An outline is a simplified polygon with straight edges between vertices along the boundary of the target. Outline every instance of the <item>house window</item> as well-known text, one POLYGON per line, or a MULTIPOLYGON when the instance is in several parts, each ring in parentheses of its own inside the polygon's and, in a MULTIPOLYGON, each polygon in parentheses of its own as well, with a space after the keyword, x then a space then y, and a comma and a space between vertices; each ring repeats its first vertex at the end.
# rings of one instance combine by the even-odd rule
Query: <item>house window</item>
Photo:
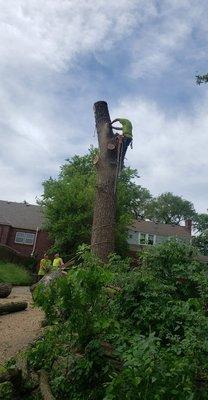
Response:
POLYGON ((154 245, 155 241, 155 235, 151 234, 140 233, 139 236, 139 244, 142 245, 154 245))
POLYGON ((142 233, 140 233, 139 242, 139 244, 143 245, 146 244, 146 234, 142 233))
POLYGON ((149 245, 153 245, 154 243, 154 235, 152 234, 148 234, 148 243, 149 245))
POLYGON ((35 237, 35 234, 34 233, 24 232, 17 232, 15 238, 15 243, 22 244, 33 245, 35 237))

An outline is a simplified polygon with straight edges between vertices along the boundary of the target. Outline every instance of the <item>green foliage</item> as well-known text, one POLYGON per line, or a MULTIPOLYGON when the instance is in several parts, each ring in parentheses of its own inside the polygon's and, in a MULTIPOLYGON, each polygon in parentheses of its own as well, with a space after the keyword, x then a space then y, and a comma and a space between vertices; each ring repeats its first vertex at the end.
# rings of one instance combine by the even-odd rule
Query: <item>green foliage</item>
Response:
POLYGON ((194 237, 192 241, 194 246, 196 246, 199 250, 201 254, 207 256, 208 254, 208 231, 204 231, 206 232, 203 232, 199 235, 194 237))
POLYGON ((202 255, 208 256, 208 214, 198 214, 195 216, 194 223, 194 227, 197 232, 197 236, 194 237, 192 243, 193 241, 193 245, 197 247, 202 255))
POLYGON ((4 383, 0 383, 0 399, 5 400, 12 400, 13 396, 11 395, 13 395, 13 391, 12 384, 9 382, 2 382, 4 383))
POLYGON ((151 201, 146 213, 149 218, 158 222, 169 224, 175 224, 179 225, 181 221, 188 219, 192 219, 196 213, 193 204, 179 196, 174 195, 169 192, 162 194, 156 198, 151 201))
POLYGON ((205 75, 196 75, 196 83, 199 85, 203 83, 207 83, 208 81, 208 74, 203 74, 205 75))
POLYGON ((207 229, 208 231, 208 214, 202 213, 204 214, 198 214, 195 216, 194 223, 194 228, 200 233, 202 233, 206 231, 207 229))
MULTIPOLYGON (((97 152, 95 149, 91 149, 88 155, 82 156, 75 156, 62 166, 58 179, 51 178, 43 183, 44 191, 42 198, 38 203, 42 205, 46 219, 46 227, 51 237, 56 242, 52 251, 59 251, 67 256, 73 256, 80 243, 90 243, 95 189, 96 175, 93 160, 97 152)), ((116 246, 119 253, 124 254, 127 249, 127 226, 131 221, 135 212, 142 214, 143 212, 142 203, 148 202, 150 195, 148 190, 136 185, 133 180, 136 176, 136 170, 126 168, 123 172, 118 183, 118 190, 116 236, 116 246)))
POLYGON ((129 259, 122 259, 116 255, 111 255, 108 263, 104 266, 89 251, 86 247, 81 247, 78 254, 79 260, 78 264, 72 268, 66 277, 54 282, 45 290, 36 293, 36 301, 44 309, 51 324, 46 333, 30 350, 28 361, 31 368, 45 368, 50 374, 50 383, 56 400, 81 400, 189 400, 208 399, 208 321, 207 317, 208 301, 208 273, 206 267, 194 261, 195 249, 180 242, 168 242, 145 251, 142 256, 142 268, 132 269, 129 259))
POLYGON ((19 265, 11 264, 13 263, 5 263, 7 262, 0 261, 0 282, 10 283, 16 285, 30 285, 32 282, 32 277, 29 271, 25 268, 19 265))
POLYGON ((44 191, 43 198, 40 202, 43 208, 46 219, 46 228, 55 242, 55 246, 54 250, 61 250, 62 254, 72 254, 81 242, 89 243, 90 238, 89 231, 92 221, 92 205, 94 197, 95 173, 94 174, 93 163, 94 151, 91 151, 89 155, 83 157, 75 156, 61 167, 61 171, 57 180, 51 178, 43 183, 44 191))

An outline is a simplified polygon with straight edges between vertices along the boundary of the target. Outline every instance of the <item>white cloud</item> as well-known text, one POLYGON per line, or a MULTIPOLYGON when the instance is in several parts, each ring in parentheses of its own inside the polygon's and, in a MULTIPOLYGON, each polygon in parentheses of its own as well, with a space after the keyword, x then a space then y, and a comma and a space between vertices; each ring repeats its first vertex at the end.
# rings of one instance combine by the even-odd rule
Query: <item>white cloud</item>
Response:
POLYGON ((208 164, 207 152, 208 146, 208 116, 207 112, 208 104, 208 96, 199 107, 194 110, 192 115, 188 114, 180 115, 176 117, 170 117, 154 103, 146 99, 124 99, 117 108, 113 110, 113 117, 127 117, 132 121, 134 129, 134 141, 133 150, 128 150, 127 158, 128 162, 132 167, 136 167, 141 176, 140 183, 150 189, 154 195, 167 191, 170 191, 176 194, 181 195, 194 203, 197 209, 206 212, 207 207, 208 189, 208 174, 207 176, 208 164))
MULTIPOLYGON (((200 39, 207 30, 206 19, 206 4, 204 0, 197 4, 192 0, 167 0, 159 2, 155 0, 122 0, 118 2, 111 0, 16 0, 0 0, 0 75, 1 79, 0 96, 1 107, 0 112, 0 172, 1 198, 11 200, 34 199, 41 189, 40 184, 43 179, 55 174, 65 157, 84 152, 93 140, 92 135, 91 119, 87 116, 91 110, 92 94, 87 93, 90 89, 97 101, 97 83, 93 75, 88 83, 80 73, 80 65, 85 63, 85 57, 92 56, 100 63, 114 55, 114 50, 120 48, 128 64, 127 75, 135 78, 157 72, 161 74, 175 59, 176 52, 185 50, 193 30, 197 28, 200 39), (76 92, 79 87, 84 89, 79 97, 76 92), (129 48, 124 47, 128 38, 129 48)), ((133 163, 137 166, 137 156, 134 150, 138 148, 139 161, 138 168, 145 177, 144 185, 149 186, 153 191, 168 190, 171 181, 178 192, 181 187, 176 177, 189 175, 187 151, 191 154, 191 175, 185 181, 184 196, 188 191, 188 183, 195 185, 195 191, 190 190, 190 198, 197 199, 198 185, 207 180, 205 174, 197 180, 197 162, 195 162, 194 151, 198 142, 193 133, 200 132, 200 141, 202 149, 199 156, 204 168, 208 166, 205 157, 206 133, 206 118, 202 111, 192 117, 179 117, 171 119, 146 97, 145 99, 124 101, 118 110, 133 119, 136 133, 135 146, 132 156, 133 163), (154 184, 159 175, 160 183, 154 184), (177 159, 177 166, 173 167, 177 159)), ((207 52, 205 47, 197 52, 198 56, 203 60, 207 52)), ((119 87, 117 93, 111 92, 115 103, 119 96, 119 87)), ((103 87, 110 83, 101 77, 103 87)))
MULTIPOLYGON (((137 16, 141 9, 144 19, 148 12, 143 13, 144 1, 132 0, 130 3, 126 0, 119 1, 119 4, 110 0, 109 1, 99 0, 99 2, 80 0, 73 1, 67 0, 52 1, 50 0, 18 0, 6 2, 2 0, 0 4, 1 6, 1 27, 0 32, 1 36, 0 55, 4 64, 22 65, 26 66, 29 64, 38 67, 61 70, 69 66, 76 56, 89 51, 91 52, 104 49, 110 46, 124 35, 133 29, 137 20, 137 16)), ((151 11, 150 6, 146 9, 151 11)))
POLYGON ((74 78, 79 82, 83 78, 77 74, 70 75, 70 68, 79 65, 80 58, 90 53, 95 55, 109 50, 123 37, 130 34, 138 20, 139 15, 144 21, 152 11, 152 0, 146 8, 145 2, 136 0, 122 0, 118 3, 110 0, 102 0, 98 2, 81 0, 72 1, 68 0, 11 0, 7 2, 0 0, 0 69, 1 83, 0 94, 1 108, 0 112, 1 198, 21 200, 25 197, 29 200, 39 193, 42 179, 57 172, 58 166, 63 162, 65 157, 84 152, 92 141, 92 137, 88 126, 88 133, 82 129, 85 121, 77 121, 76 111, 73 102, 73 94, 70 100, 70 88, 74 89, 76 85, 74 78), (63 99, 61 95, 65 85, 69 88, 68 99, 63 99), (78 129, 82 136, 78 138, 78 129))
POLYGON ((133 47, 132 56, 131 76, 134 78, 143 77, 147 77, 149 73, 154 76, 160 76, 169 67, 175 68, 175 63, 178 59, 186 57, 192 43, 192 34, 197 31, 198 40, 202 40, 204 44, 204 51, 201 50, 200 41, 191 54, 191 58, 197 57, 204 60, 207 56, 206 45, 207 47, 207 5, 204 0, 196 3, 194 0, 181 0, 179 1, 165 0, 159 2, 160 5, 157 9, 157 14, 151 19, 149 24, 142 26, 138 36, 133 47))

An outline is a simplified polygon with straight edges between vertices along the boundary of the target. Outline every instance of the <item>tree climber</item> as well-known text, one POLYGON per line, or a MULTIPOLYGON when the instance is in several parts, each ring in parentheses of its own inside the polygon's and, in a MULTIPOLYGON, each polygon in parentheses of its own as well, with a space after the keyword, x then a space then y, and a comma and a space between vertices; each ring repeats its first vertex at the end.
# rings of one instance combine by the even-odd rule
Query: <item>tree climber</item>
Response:
POLYGON ((127 119, 122 118, 119 118, 115 119, 111 122, 112 129, 119 130, 123 131, 122 132, 123 141, 122 142, 122 155, 121 153, 122 165, 123 163, 128 146, 131 145, 131 149, 132 147, 132 141, 133 137, 132 132, 132 123, 127 119), (122 126, 122 128, 112 126, 115 122, 119 122, 122 126))

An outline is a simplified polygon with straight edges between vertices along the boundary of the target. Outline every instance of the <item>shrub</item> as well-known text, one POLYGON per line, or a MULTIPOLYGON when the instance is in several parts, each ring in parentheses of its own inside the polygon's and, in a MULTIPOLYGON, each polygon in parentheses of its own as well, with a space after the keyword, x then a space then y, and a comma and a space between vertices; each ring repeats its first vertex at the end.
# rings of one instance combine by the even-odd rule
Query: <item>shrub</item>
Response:
POLYGON ((23 266, 17 265, 11 263, 7 263, 0 261, 0 282, 9 283, 13 284, 14 285, 30 285, 32 282, 32 277, 29 271, 26 270, 23 266))
POLYGON ((40 288, 36 294, 36 302, 42 305, 51 324, 47 332, 29 352, 28 361, 31 368, 38 369, 43 366, 50 374, 51 386, 56 399, 83 400, 91 399, 96 400, 189 400, 208 399, 208 366, 207 362, 208 348, 208 321, 207 317, 208 289, 206 267, 192 260, 193 250, 190 246, 175 242, 170 242, 146 251, 142 257, 142 265, 140 269, 131 269, 129 259, 124 260, 113 254, 105 266, 84 247, 80 253, 80 261, 68 274, 66 278, 60 278, 46 289, 40 288))

